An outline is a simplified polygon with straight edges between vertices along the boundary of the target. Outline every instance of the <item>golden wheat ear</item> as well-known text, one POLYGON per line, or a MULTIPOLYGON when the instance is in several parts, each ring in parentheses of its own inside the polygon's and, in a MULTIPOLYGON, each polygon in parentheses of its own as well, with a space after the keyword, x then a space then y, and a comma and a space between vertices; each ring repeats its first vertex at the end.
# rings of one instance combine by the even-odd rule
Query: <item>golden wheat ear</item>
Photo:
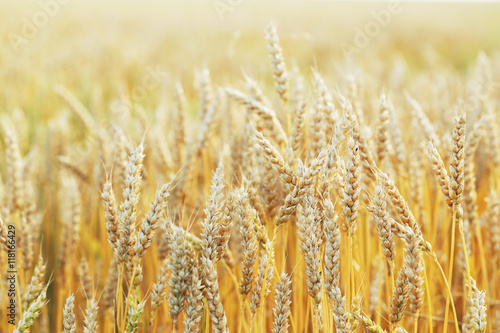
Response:
POLYGON ((277 283, 276 288, 275 305, 273 310, 274 316, 272 332, 275 333, 288 333, 291 300, 292 286, 292 281, 290 276, 283 272, 280 276, 280 281, 277 283))
POLYGON ((87 305, 84 316, 84 327, 83 332, 86 333, 97 333, 98 327, 98 301, 94 293, 88 301, 87 300, 87 305))
POLYGON ((75 295, 70 295, 66 300, 63 310, 63 332, 66 333, 76 333, 76 319, 74 311, 75 301, 75 295))
POLYGON ((275 25, 271 24, 267 27, 266 33, 267 47, 269 52, 269 56, 271 61, 271 67, 275 80, 276 90, 278 94, 285 104, 287 104, 289 96, 289 88, 288 75, 285 64, 281 46, 280 47, 280 42, 275 25))

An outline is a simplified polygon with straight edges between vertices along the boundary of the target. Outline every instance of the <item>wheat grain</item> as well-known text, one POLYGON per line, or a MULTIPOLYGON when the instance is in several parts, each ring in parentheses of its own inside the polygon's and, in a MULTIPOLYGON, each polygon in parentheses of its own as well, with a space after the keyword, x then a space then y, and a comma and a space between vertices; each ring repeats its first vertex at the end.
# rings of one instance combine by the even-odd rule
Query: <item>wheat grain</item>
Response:
POLYGON ((271 24, 267 27, 266 33, 267 47, 269 51, 269 56, 270 56, 273 74, 276 82, 276 90, 285 104, 288 102, 288 88, 289 90, 288 75, 286 69, 278 35, 275 26, 271 24))
POLYGON ((17 328, 12 333, 24 333, 29 332, 29 328, 34 325, 34 320, 39 317, 40 313, 42 309, 45 305, 47 303, 46 298, 47 287, 45 287, 40 293, 38 297, 32 302, 28 308, 24 313, 21 319, 18 323, 17 328))
POLYGON ((236 202, 236 207, 238 207, 238 222, 240 231, 242 235, 243 258, 241 280, 239 287, 239 292, 244 295, 247 295, 251 290, 253 281, 255 277, 254 265, 257 257, 257 244, 254 227, 256 216, 256 211, 251 207, 245 194, 245 189, 242 188, 236 202))
POLYGON ((97 319, 98 313, 98 302, 95 297, 95 295, 93 295, 90 300, 87 301, 87 307, 85 313, 84 323, 84 327, 83 332, 86 333, 97 333, 98 325, 97 319))
POLYGON ((140 302, 133 297, 130 297, 129 300, 127 317, 126 328, 126 333, 132 333, 136 332, 139 328, 140 322, 144 314, 145 300, 140 302))
POLYGON ((141 176, 140 171, 144 157, 143 153, 144 149, 142 142, 130 155, 126 173, 125 186, 123 192, 123 196, 124 200, 120 206, 118 217, 120 224, 118 231, 119 237, 116 244, 115 250, 115 254, 122 263, 127 262, 131 249, 133 246, 133 238, 136 216, 136 211, 135 211, 139 197, 141 176))
POLYGON ((276 290, 275 306, 273 311, 274 315, 273 326, 272 333, 287 333, 289 325, 289 316, 291 301, 291 295, 292 291, 291 284, 292 282, 289 276, 283 272, 280 277, 280 281, 281 282, 277 283, 276 290))
POLYGON ((108 231, 108 240, 111 245, 113 250, 115 250, 119 236, 119 226, 120 224, 118 219, 117 212, 114 195, 111 182, 109 181, 105 183, 102 194, 101 196, 104 204, 105 211, 106 227, 108 231))
POLYGON ((8 251, 10 247, 8 239, 8 231, 7 226, 4 221, 1 215, 0 216, 0 245, 2 250, 6 252, 8 252, 8 251))
POLYGON ((186 317, 184 321, 185 331, 187 333, 196 333, 201 331, 199 325, 202 319, 203 286, 199 275, 199 271, 197 267, 197 263, 193 262, 191 266, 190 277, 190 282, 188 286, 188 291, 186 311, 186 317))
POLYGON ((298 210, 298 232, 300 239, 301 252, 303 253, 306 264, 307 288, 309 293, 317 306, 322 300, 322 292, 323 288, 322 276, 320 267, 321 265, 319 257, 319 243, 321 240, 320 233, 320 222, 318 218, 319 213, 315 207, 314 197, 310 194, 307 194, 298 210))
POLYGON ((349 150, 349 159, 346 168, 346 172, 344 188, 344 194, 343 198, 344 202, 343 212, 347 220, 347 230, 350 235, 354 234, 357 226, 356 222, 358 213, 360 189, 360 181, 361 177, 360 172, 360 159, 358 146, 352 138, 348 142, 349 150))
POLYGON ((190 250, 183 230, 179 228, 175 231, 172 247, 170 263, 171 276, 169 282, 170 290, 167 302, 169 306, 169 314, 173 321, 174 328, 177 326, 177 318, 183 310, 189 281, 189 265, 191 260, 190 255, 190 250))
POLYGON ((40 295, 46 287, 44 280, 46 271, 46 265, 41 256, 40 256, 29 284, 23 298, 24 304, 24 309, 27 310, 30 306, 40 295))
POLYGON ((70 295, 66 300, 63 311, 63 329, 64 333, 76 333, 76 318, 74 312, 74 307, 75 297, 74 295, 70 295))
POLYGON ((382 187, 379 183, 375 190, 375 196, 372 198, 373 206, 369 207, 370 212, 374 215, 378 228, 377 230, 379 234, 383 254, 386 258, 388 266, 389 275, 391 275, 394 267, 394 261, 396 256, 395 243, 393 239, 391 224, 389 219, 389 215, 387 211, 385 199, 385 194, 383 191, 382 187))

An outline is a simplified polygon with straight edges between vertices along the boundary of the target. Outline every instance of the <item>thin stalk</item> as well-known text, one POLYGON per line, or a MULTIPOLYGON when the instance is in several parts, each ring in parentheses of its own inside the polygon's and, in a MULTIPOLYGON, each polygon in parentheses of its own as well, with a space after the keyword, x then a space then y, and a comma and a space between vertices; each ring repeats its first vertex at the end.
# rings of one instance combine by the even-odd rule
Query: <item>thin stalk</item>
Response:
POLYGON ((120 267, 120 272, 118 280, 118 284, 116 289, 115 304, 116 311, 115 320, 115 333, 118 333, 118 329, 120 326, 123 320, 122 315, 123 317, 123 306, 122 297, 123 279, 124 267, 124 263, 122 263, 120 267))
POLYGON ((430 333, 433 333, 433 329, 432 312, 432 301, 429 286, 426 269, 425 265, 425 261, 423 261, 423 265, 424 279, 426 291, 426 296, 428 307, 428 317, 430 333))
MULTIPOLYGON (((381 247, 378 247, 378 254, 380 259, 380 263, 378 266, 378 277, 379 275, 378 284, 378 299, 377 303, 376 312, 378 315, 376 318, 376 324, 380 326, 382 317, 380 314, 381 314, 382 292, 382 280, 381 278, 382 274, 382 270, 385 264, 385 260, 382 255, 381 247)), ((390 293, 388 289, 387 284, 385 284, 386 288, 387 300, 388 304, 390 304, 390 293)), ((388 275, 387 274, 387 270, 384 270, 384 274, 388 275)))
POLYGON ((419 311, 417 311, 416 315, 415 313, 414 324, 414 333, 418 333, 418 323, 419 315, 419 311))
MULTIPOLYGON (((456 231, 455 210, 455 203, 453 204, 452 215, 452 230, 451 235, 449 257, 449 266, 448 275, 446 279, 448 285, 452 285, 451 284, 453 273, 454 258, 455 236, 456 231)), ((450 293, 446 298, 445 317, 444 321, 447 322, 449 313, 449 307, 451 295, 451 291, 450 293)), ((443 333, 447 333, 447 326, 446 323, 443 329, 443 333)))
MULTIPOLYGON (((454 317, 454 321, 456 330, 456 333, 460 333, 456 311, 454 303, 451 289, 441 265, 440 265, 436 255, 434 253, 433 258, 439 269, 444 281, 447 288, 448 294, 449 299, 451 300, 451 304, 454 317)), ((448 322, 447 320, 444 320, 445 324, 446 323, 444 327, 446 327, 448 322)), ((446 332, 445 330, 442 332, 446 332)))
POLYGON ((136 270, 136 268, 134 267, 130 281, 130 285, 128 289, 128 293, 125 302, 125 309, 124 311, 125 317, 123 321, 123 324, 121 332, 124 332, 126 327, 126 315, 128 312, 128 305, 130 297, 132 292, 133 282, 135 278, 136 270))
MULTIPOLYGON (((481 231, 479 225, 479 223, 475 222, 474 227, 478 241, 478 245, 479 249, 480 257, 482 272, 483 288, 486 290, 490 290, 490 286, 488 279, 488 271, 486 261, 486 256, 484 250, 483 241, 481 231)), ((486 300, 487 308, 490 309, 491 303, 490 298, 486 298, 486 300)), ((492 325, 492 321, 488 319, 488 326, 490 331, 492 330, 491 323, 492 325)), ((494 294, 490 291, 491 295, 495 295, 494 294)))
POLYGON ((463 231, 463 228, 459 228, 460 233, 462 241, 462 243, 464 254, 466 265, 466 271, 468 283, 468 296, 470 297, 472 294, 472 290, 471 279, 469 263, 467 252, 465 239, 463 231))

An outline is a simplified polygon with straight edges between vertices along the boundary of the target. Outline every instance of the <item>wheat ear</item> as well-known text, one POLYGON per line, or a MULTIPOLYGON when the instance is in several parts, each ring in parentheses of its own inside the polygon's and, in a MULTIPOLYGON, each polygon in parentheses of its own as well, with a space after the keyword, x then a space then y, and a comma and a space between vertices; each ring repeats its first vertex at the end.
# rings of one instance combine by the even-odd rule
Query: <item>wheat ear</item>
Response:
POLYGON ((394 267, 394 262, 396 254, 395 243, 392 232, 391 224, 389 219, 389 215, 387 211, 386 198, 381 184, 378 184, 375 189, 375 195, 372 199, 372 205, 368 209, 374 216, 378 227, 377 231, 378 231, 382 248, 382 252, 386 258, 388 266, 389 275, 392 275, 392 271, 394 267))
POLYGON ((38 297, 33 301, 25 312, 24 312, 22 317, 13 333, 25 333, 29 332, 29 328, 34 324, 34 320, 39 316, 43 306, 47 303, 46 298, 47 286, 40 292, 38 297))
POLYGON ((8 232, 7 227, 1 215, 0 216, 0 249, 6 252, 8 252, 10 248, 10 246, 8 242, 8 232))
POLYGON ((280 277, 280 281, 276 287, 275 306, 273 310, 274 316, 272 332, 275 333, 287 333, 288 331, 292 289, 291 286, 292 282, 290 276, 283 272, 280 277))
POLYGON ((133 333, 137 332, 140 326, 140 323, 142 319, 144 314, 145 300, 141 302, 135 299, 135 296, 129 298, 128 311, 127 315, 126 328, 126 333, 133 333))
POLYGON ((266 31, 267 47, 269 51, 269 55, 271 60, 271 65, 276 84, 276 90, 281 98, 285 104, 288 102, 288 88, 289 90, 288 74, 286 69, 283 55, 282 50, 277 32, 275 26, 271 24, 268 27, 266 31))
POLYGON ((129 255, 133 245, 133 237, 135 228, 136 214, 137 214, 135 210, 137 205, 140 191, 141 173, 142 164, 144 157, 143 153, 144 149, 142 142, 131 154, 127 166, 126 173, 125 186, 123 192, 123 196, 124 200, 120 206, 120 210, 118 216, 120 223, 118 231, 119 236, 115 248, 115 254, 121 263, 125 263, 129 259, 129 255))
POLYGON ((205 293, 210 313, 210 318, 212 322, 212 328, 215 333, 228 333, 226 314, 223 309, 222 302, 220 297, 216 266, 221 241, 218 226, 223 217, 224 203, 224 198, 223 169, 221 163, 217 169, 213 177, 210 195, 205 212, 206 216, 202 224, 201 243, 202 250, 201 262, 203 269, 203 273, 205 289, 205 293))
POLYGON ((75 297, 74 295, 70 295, 66 300, 63 310, 63 332, 66 333, 76 333, 76 318, 74 312, 74 307, 75 297))
POLYGON ((104 185, 103 191, 101 196, 104 204, 105 212, 106 228, 108 231, 108 240, 113 250, 115 250, 119 236, 119 223, 115 201, 115 198, 111 182, 107 181, 104 185))
POLYGON ((197 264, 196 260, 194 260, 191 266, 190 275, 190 282, 188 286, 188 292, 186 310, 186 317, 184 321, 185 333, 196 333, 200 332, 200 325, 202 318, 203 314, 202 310, 203 300, 203 285, 199 274, 200 274, 197 264))
POLYGON ((184 308, 184 304, 186 297, 187 289, 189 281, 189 267, 191 262, 189 245, 184 232, 181 228, 175 230, 174 241, 172 245, 170 264, 171 275, 169 283, 170 291, 168 298, 169 312, 170 317, 172 318, 174 327, 177 327, 177 318, 184 308))
POLYGON ((239 287, 239 292, 244 295, 247 295, 251 290, 255 275, 254 265, 257 257, 257 243, 254 226, 256 218, 256 211, 251 206, 246 195, 245 189, 241 189, 236 204, 238 208, 238 223, 241 235, 242 235, 243 258, 241 280, 239 287))
POLYGON ((320 232, 320 221, 318 218, 318 212, 315 208, 315 203, 312 195, 308 194, 304 198, 303 202, 298 211, 299 215, 298 224, 298 231, 300 239, 301 252, 303 253, 306 264, 307 288, 310 295, 313 299, 316 305, 322 301, 322 277, 320 268, 321 264, 319 257, 319 242, 321 241, 320 232))
POLYGON ((86 333, 97 333, 98 325, 97 317, 98 315, 98 302, 95 297, 95 295, 93 295, 90 300, 87 301, 87 307, 85 312, 84 323, 84 327, 83 332, 86 333))

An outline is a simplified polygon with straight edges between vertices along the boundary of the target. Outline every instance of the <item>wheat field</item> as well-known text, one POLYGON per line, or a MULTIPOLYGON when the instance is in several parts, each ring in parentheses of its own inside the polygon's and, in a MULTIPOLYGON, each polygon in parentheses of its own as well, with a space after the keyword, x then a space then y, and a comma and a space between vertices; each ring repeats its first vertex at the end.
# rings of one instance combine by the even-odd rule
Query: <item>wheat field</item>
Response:
POLYGON ((0 83, 0 332, 274 332, 500 332, 500 28, 498 4, 381 2, 281 1, 91 1, 45 0, 22 3, 0 0, 0 83))

